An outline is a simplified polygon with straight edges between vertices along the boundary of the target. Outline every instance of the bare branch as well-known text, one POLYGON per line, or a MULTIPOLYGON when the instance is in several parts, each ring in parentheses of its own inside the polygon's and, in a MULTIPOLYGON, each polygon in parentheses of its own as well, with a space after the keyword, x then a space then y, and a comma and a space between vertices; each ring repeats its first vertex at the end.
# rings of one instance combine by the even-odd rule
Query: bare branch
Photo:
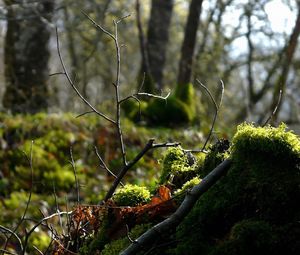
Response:
POLYGON ((196 81, 198 82, 201 87, 203 87, 208 94, 212 101, 215 107, 215 112, 214 117, 213 119, 211 128, 208 136, 201 150, 201 151, 205 151, 205 148, 210 139, 213 132, 213 131, 218 114, 223 100, 224 90, 224 84, 222 80, 220 80, 221 84, 221 94, 220 101, 218 105, 217 104, 209 89, 204 85, 197 79, 196 81))
POLYGON ((280 104, 282 99, 282 95, 283 91, 281 89, 279 92, 278 100, 276 105, 274 109, 271 114, 262 126, 263 127, 264 127, 272 120, 276 113, 280 104))
POLYGON ((22 254, 25 255, 25 253, 28 243, 28 241, 31 235, 35 230, 38 226, 39 226, 44 222, 54 217, 56 217, 62 215, 68 215, 73 213, 73 211, 69 212, 61 212, 55 213, 42 219, 32 227, 28 233, 26 234, 24 242, 24 246, 22 254))
MULTIPOLYGON (((117 178, 117 176, 109 169, 100 155, 96 146, 94 146, 95 150, 95 152, 100 162, 101 162, 100 167, 104 169, 108 172, 115 178, 117 178)), ((121 186, 123 186, 125 185, 121 182, 120 181, 121 186)))
POLYGON ((80 202, 80 193, 79 184, 77 176, 76 165, 74 161, 72 149, 72 147, 70 147, 70 155, 71 159, 70 163, 72 167, 75 179, 76 188, 77 194, 77 204, 81 203, 80 202))
POLYGON ((79 91, 75 85, 68 72, 64 63, 61 53, 59 41, 58 29, 56 28, 57 49, 59 58, 61 64, 63 69, 63 73, 67 79, 72 88, 83 102, 94 112, 98 115, 110 122, 114 124, 116 124, 116 122, 115 121, 104 114, 100 112, 93 106, 91 104, 87 99, 83 97, 83 96, 79 91))
POLYGON ((127 255, 136 254, 140 251, 145 247, 152 244, 160 237, 164 235, 164 233, 169 233, 169 231, 177 227, 187 215, 191 210, 199 198, 223 176, 226 174, 231 165, 231 160, 225 160, 206 176, 198 185, 194 186, 192 190, 187 194, 184 200, 176 211, 170 217, 158 224, 153 227, 147 231, 137 239, 126 249, 119 254, 123 255, 127 255))
POLYGON ((146 96, 151 98, 155 98, 164 100, 168 100, 167 99, 170 95, 171 93, 170 90, 166 96, 161 96, 149 93, 139 92, 136 93, 126 97, 127 98, 125 98, 121 100, 120 99, 120 103, 124 103, 122 102, 129 100, 131 98, 141 96, 146 96))
POLYGON ((138 153, 135 158, 122 168, 117 176, 117 177, 107 193, 104 199, 104 203, 105 202, 110 198, 111 198, 117 187, 122 179, 129 169, 131 169, 146 153, 150 150, 154 148, 169 147, 175 147, 181 145, 178 143, 166 143, 154 144, 155 139, 151 138, 146 145, 143 149, 143 150, 138 153))
MULTIPOLYGON (((15 232, 16 231, 13 231, 1 225, 0 224, 0 229, 2 232, 6 232, 11 234, 10 238, 7 239, 10 239, 12 235, 13 236, 14 236, 18 242, 19 246, 20 246, 20 250, 23 250, 23 246, 22 242, 20 238, 15 232)), ((3 251, 1 248, 1 251, 6 252, 6 249, 7 245, 5 245, 3 251)))

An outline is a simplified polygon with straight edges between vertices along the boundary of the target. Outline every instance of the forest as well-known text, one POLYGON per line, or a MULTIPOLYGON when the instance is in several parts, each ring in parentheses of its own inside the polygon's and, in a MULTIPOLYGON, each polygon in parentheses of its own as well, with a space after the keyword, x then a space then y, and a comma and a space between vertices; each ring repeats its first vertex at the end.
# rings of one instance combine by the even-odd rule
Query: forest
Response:
POLYGON ((102 0, 0 0, 0 255, 83 255, 104 254, 197 255, 300 254, 300 53, 298 44, 300 32, 300 2, 296 0, 102 0))

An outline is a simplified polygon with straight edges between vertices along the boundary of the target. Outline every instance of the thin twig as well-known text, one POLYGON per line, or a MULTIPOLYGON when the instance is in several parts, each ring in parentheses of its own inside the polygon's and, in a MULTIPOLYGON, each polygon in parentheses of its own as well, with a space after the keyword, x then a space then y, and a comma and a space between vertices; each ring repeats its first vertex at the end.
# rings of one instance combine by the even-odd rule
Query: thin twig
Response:
POLYGON ((63 69, 63 73, 67 79, 72 88, 83 102, 94 112, 98 115, 110 122, 114 124, 116 124, 116 122, 112 119, 104 114, 100 112, 93 106, 91 104, 79 91, 75 85, 68 72, 66 68, 65 64, 61 55, 61 53, 59 41, 58 29, 56 27, 56 38, 57 48, 59 59, 63 69))
MULTIPOLYGON (((117 178, 117 176, 109 169, 100 155, 96 146, 94 146, 95 150, 95 152, 100 162, 101 162, 100 167, 104 169, 108 172, 115 178, 117 178)), ((124 185, 121 181, 120 184, 121 186, 125 186, 124 185)))
POLYGON ((129 234, 129 228, 127 224, 125 225, 126 227, 126 232, 127 230, 126 234, 128 239, 131 243, 133 243, 136 241, 132 239, 129 234))
MULTIPOLYGON (((22 242, 20 238, 15 232, 16 231, 13 231, 1 225, 0 226, 0 230, 10 233, 12 235, 9 237, 14 236, 16 238, 19 244, 21 252, 23 250, 23 246, 22 242)), ((6 250, 6 248, 5 246, 3 250, 1 249, 2 252, 6 250)))
POLYGON ((133 94, 124 98, 125 99, 120 100, 120 103, 122 103, 127 100, 133 97, 142 96, 146 96, 151 98, 155 98, 164 100, 168 100, 166 99, 170 96, 171 92, 167 92, 169 93, 165 96, 161 96, 149 93, 139 92, 134 94, 133 94))
POLYGON ((44 255, 44 253, 34 245, 33 246, 33 247, 39 254, 44 255))
MULTIPOLYGON (((26 249, 28 244, 28 241, 31 235, 35 230, 38 226, 40 226, 43 222, 48 220, 54 217, 56 217, 62 215, 68 215, 73 213, 73 211, 69 212, 63 212, 55 213, 42 219, 35 224, 26 235, 25 238, 24 242, 24 246, 23 251, 25 252, 26 249)), ((22 253, 23 255, 26 253, 22 253)))
MULTIPOLYGON (((56 212, 59 213, 60 211, 57 199, 56 191, 55 187, 55 183, 53 183, 53 191, 55 202, 56 208, 56 212)), ((59 217, 59 223, 62 230, 63 235, 65 235, 65 232, 63 227, 61 215, 57 216, 59 217)))
POLYGON ((262 126, 263 127, 264 127, 268 124, 270 120, 272 120, 277 111, 282 99, 282 95, 283 91, 281 89, 279 92, 278 100, 276 105, 274 109, 271 114, 262 126))
POLYGON ((14 253, 4 249, 0 249, 0 250, 2 253, 3 254, 15 255, 19 255, 16 253, 14 253))
MULTIPOLYGON (((30 155, 29 158, 27 154, 24 150, 23 152, 28 162, 30 169, 30 173, 31 177, 30 182, 30 188, 29 195, 27 200, 25 209, 23 214, 19 222, 13 231, 15 233, 19 227, 20 227, 23 222, 25 218, 31 201, 33 186, 33 166, 32 162, 33 156, 33 141, 31 141, 30 151, 30 155)), ((5 251, 10 240, 11 236, 6 240, 6 242, 4 246, 4 249, 5 251)), ((23 255, 24 253, 25 255, 25 249, 21 249, 23 255)))
POLYGON ((198 82, 201 87, 203 87, 208 94, 212 101, 215 107, 215 112, 214 116, 210 130, 209 134, 201 150, 202 151, 204 151, 210 139, 213 132, 213 131, 218 114, 222 103, 224 92, 224 84, 222 80, 220 80, 221 84, 221 94, 220 101, 218 105, 217 104, 209 89, 197 79, 196 81, 198 82))
POLYGON ((80 193, 79 184, 77 176, 76 166, 73 156, 72 147, 70 147, 70 155, 71 159, 70 163, 72 167, 75 179, 76 190, 77 194, 77 204, 81 203, 80 202, 80 193))
POLYGON ((116 126, 117 131, 122 154, 123 164, 125 166, 127 165, 126 154, 125 144, 124 144, 122 131, 121 126, 121 112, 120 93, 119 89, 120 83, 121 59, 120 46, 119 47, 118 32, 118 23, 129 16, 130 15, 127 15, 121 18, 117 21, 113 20, 115 30, 113 34, 108 31, 105 29, 88 15, 88 14, 83 11, 81 12, 91 21, 94 26, 107 35, 114 41, 116 52, 116 59, 117 63, 116 78, 115 82, 113 84, 115 89, 116 111, 116 120, 114 123, 116 126))
POLYGON ((75 117, 76 118, 78 118, 88 114, 95 113, 94 111, 87 111, 85 112, 80 114, 75 117))

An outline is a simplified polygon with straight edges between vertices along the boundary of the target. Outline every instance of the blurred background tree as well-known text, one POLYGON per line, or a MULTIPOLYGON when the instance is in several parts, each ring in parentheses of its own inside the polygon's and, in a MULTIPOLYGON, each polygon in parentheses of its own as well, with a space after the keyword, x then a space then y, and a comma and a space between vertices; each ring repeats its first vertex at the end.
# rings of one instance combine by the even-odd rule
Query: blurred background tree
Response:
POLYGON ((6 9, 7 27, 4 46, 5 53, 4 57, 4 61, 6 88, 3 98, 3 106, 15 113, 35 113, 47 109, 48 105, 48 91, 47 86, 48 74, 48 62, 50 55, 48 44, 50 37, 49 23, 51 22, 52 14, 54 7, 54 1, 46 1, 31 3, 27 3, 23 1, 11 1, 4 1, 6 9))
MULTIPOLYGON (((112 83, 115 78, 115 54, 112 41, 94 28, 81 12, 83 10, 99 23, 106 27, 109 31, 113 30, 113 20, 131 13, 131 16, 119 24, 119 37, 122 55, 121 74, 122 94, 127 95, 133 93, 145 74, 151 75, 155 89, 176 91, 177 86, 192 83, 197 88, 195 81, 196 77, 209 88, 217 99, 220 93, 218 85, 220 78, 224 81, 226 90, 222 115, 224 125, 246 120, 263 122, 275 106, 280 88, 284 92, 277 119, 296 125, 300 120, 299 63, 298 43, 299 29, 299 1, 293 0, 236 1, 232 0, 190 1, 186 0, 150 1, 123 0, 119 1, 98 0, 82 1, 56 0, 55 7, 52 1, 2 1, 0 10, 1 20, 1 31, 0 53, 6 61, 1 63, 0 91, 2 95, 2 111, 9 109, 13 112, 34 112, 47 109, 49 111, 83 111, 83 107, 65 83, 63 77, 55 76, 49 78, 47 74, 61 71, 56 50, 54 29, 49 29, 58 26, 63 55, 71 74, 82 94, 94 104, 101 104, 106 110, 105 102, 112 97, 112 83), (12 32, 22 27, 17 34, 12 32), (22 58, 16 57, 21 52, 22 58)), ((210 101, 200 90, 196 89, 197 95, 201 102, 201 108, 198 112, 198 118, 206 118, 213 109, 210 101)), ((153 91, 145 86, 143 91, 153 91)))

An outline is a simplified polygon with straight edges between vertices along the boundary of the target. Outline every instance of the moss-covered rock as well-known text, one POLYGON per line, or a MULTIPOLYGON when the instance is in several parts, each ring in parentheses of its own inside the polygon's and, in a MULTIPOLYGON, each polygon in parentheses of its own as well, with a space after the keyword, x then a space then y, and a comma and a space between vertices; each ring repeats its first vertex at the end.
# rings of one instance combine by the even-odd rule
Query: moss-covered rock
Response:
POLYGON ((143 187, 136 185, 135 185, 128 184, 123 187, 116 191, 116 192, 113 197, 113 199, 116 204, 120 206, 138 206, 136 205, 144 204, 150 201, 150 194, 149 190, 145 187, 143 187))
POLYGON ((146 110, 145 114, 148 120, 149 124, 154 124, 164 126, 184 125, 192 122, 195 117, 195 112, 190 106, 174 96, 171 96, 165 100, 159 99, 153 99, 149 104, 146 110))
POLYGON ((300 140, 295 134, 286 131, 282 124, 279 128, 267 127, 255 127, 250 124, 244 124, 240 126, 232 141, 231 152, 232 166, 226 176, 223 178, 200 198, 188 216, 177 229, 177 239, 181 241, 174 252, 176 254, 230 254, 234 255, 243 254, 300 254, 300 240, 296 237, 300 230, 300 211, 299 207, 300 195, 300 171, 299 166, 300 140), (191 236, 191 225, 193 229, 191 236))

